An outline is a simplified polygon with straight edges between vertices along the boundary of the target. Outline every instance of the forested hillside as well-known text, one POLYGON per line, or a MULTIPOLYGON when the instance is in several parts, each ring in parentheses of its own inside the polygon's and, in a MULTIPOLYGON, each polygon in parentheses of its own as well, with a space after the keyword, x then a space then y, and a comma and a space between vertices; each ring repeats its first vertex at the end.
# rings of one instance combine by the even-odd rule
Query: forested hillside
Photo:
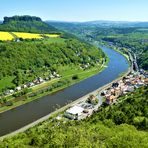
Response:
POLYGON ((118 46, 121 47, 125 47, 131 49, 137 56, 138 65, 142 68, 146 70, 148 70, 148 30, 147 26, 145 27, 144 27, 146 23, 136 23, 130 26, 128 23, 125 23, 123 27, 120 23, 119 25, 113 22, 110 24, 108 21, 107 26, 102 24, 101 26, 99 22, 81 23, 74 23, 54 22, 48 22, 51 26, 52 24, 56 27, 65 31, 70 32, 83 39, 87 41, 92 41, 92 40, 112 42, 113 44, 118 46))
POLYGON ((73 64, 79 67, 84 64, 88 63, 92 66, 94 66, 97 61, 105 55, 101 52, 102 51, 90 45, 85 43, 81 43, 80 41, 73 39, 67 40, 69 39, 65 40, 62 40, 62 42, 56 43, 51 43, 47 41, 25 42, 26 41, 17 43, 15 42, 5 43, 1 43, 0 46, 0 79, 2 79, 9 76, 14 76, 18 77, 17 83, 15 80, 16 85, 22 84, 25 82, 29 81, 29 78, 32 79, 38 76, 47 71, 48 71, 49 74, 54 71, 58 71, 60 67, 73 64))
POLYGON ((74 36, 63 32, 58 30, 42 21, 40 17, 24 16, 14 16, 12 17, 4 17, 3 24, 0 25, 0 30, 7 31, 11 31, 14 36, 14 31, 21 32, 29 32, 46 34, 56 32, 56 34, 60 34, 58 38, 51 38, 46 37, 42 39, 27 39, 16 41, 8 41, 10 42, 1 41, 0 46, 0 91, 4 91, 8 89, 13 89, 14 87, 25 83, 31 81, 40 76, 49 76, 52 72, 57 71, 62 67, 67 66, 74 65, 78 68, 88 63, 93 67, 99 61, 101 65, 102 60, 101 60, 104 56, 103 52, 95 47, 86 43, 82 42, 74 36))
POLYGON ((49 25, 43 22, 39 17, 25 16, 14 16, 12 17, 4 17, 4 19, 3 24, 0 24, 0 31, 6 31, 23 32, 40 33, 55 33, 60 32, 52 26, 49 25))
POLYGON ((147 93, 148 89, 145 85, 145 87, 137 89, 136 92, 127 95, 119 99, 118 104, 108 107, 102 107, 99 111, 89 118, 82 121, 70 121, 66 122, 54 120, 49 119, 49 120, 42 123, 37 126, 30 129, 23 133, 18 134, 11 138, 6 139, 2 142, 0 142, 0 148, 11 147, 37 147, 35 148, 44 147, 85 147, 85 148, 89 147, 93 147, 97 148, 99 147, 110 148, 119 147, 146 148, 148 147, 148 132, 147 134, 148 126, 148 108, 147 110, 148 103, 147 99, 148 97, 147 93))
POLYGON ((146 70, 148 70, 148 28, 113 28, 111 29, 99 29, 93 32, 92 34, 92 38, 94 38, 97 40, 101 40, 105 41, 110 42, 119 47, 124 47, 128 49, 129 49, 135 53, 137 57, 138 65, 142 68, 146 70))

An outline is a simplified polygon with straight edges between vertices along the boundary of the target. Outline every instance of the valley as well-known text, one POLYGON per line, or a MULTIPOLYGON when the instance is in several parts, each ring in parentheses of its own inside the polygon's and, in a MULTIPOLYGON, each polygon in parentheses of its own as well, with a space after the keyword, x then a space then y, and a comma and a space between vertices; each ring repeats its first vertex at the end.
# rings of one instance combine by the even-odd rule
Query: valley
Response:
MULTIPOLYGON (((81 41, 75 37, 71 37, 70 35, 65 33, 47 34, 24 33, 22 32, 14 32, 11 29, 11 33, 5 32, 10 35, 15 36, 14 40, 10 41, 2 41, 0 44, 0 54, 1 58, 0 63, 0 98, 0 112, 2 112, 16 107, 39 98, 43 96, 60 90, 87 78, 102 71, 107 63, 108 59, 101 49, 96 47, 92 45, 81 41)), ((25 23, 27 29, 28 24, 23 21, 19 21, 19 17, 17 23, 22 24, 25 23)), ((12 17, 12 19, 9 23, 9 21, 3 25, 10 25, 15 17, 12 17)), ((12 27, 17 28, 17 24, 12 27)), ((28 21, 33 24, 34 22, 28 21)), ((39 23, 43 23, 41 20, 39 23)), ((48 28, 46 26, 45 30, 48 28)), ((24 17, 21 18, 24 19, 24 17)))
POLYGON ((148 103, 147 99, 148 83, 148 22, 99 21, 77 22, 43 21, 40 17, 26 15, 22 16, 15 16, 9 17, 5 16, 3 21, 0 25, 0 137, 0 148, 8 147, 12 148, 23 147, 96 147, 112 148, 117 147, 125 147, 144 148, 148 147, 148 136, 147 132, 148 128, 148 103))

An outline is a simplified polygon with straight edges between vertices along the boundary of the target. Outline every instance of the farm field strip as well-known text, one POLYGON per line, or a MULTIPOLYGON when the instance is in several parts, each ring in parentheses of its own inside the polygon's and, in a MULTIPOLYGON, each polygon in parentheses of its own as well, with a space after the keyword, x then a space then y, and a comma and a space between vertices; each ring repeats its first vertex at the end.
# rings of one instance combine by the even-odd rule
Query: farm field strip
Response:
POLYGON ((14 37, 8 32, 0 31, 0 40, 5 41, 14 39, 14 37))
POLYGON ((57 34, 56 34, 43 34, 47 37, 56 38, 61 36, 57 34))
POLYGON ((16 37, 16 38, 31 39, 40 39, 46 37, 53 38, 57 38, 61 36, 57 34, 41 34, 33 33, 19 32, 10 32, 12 33, 0 31, 0 40, 3 41, 9 41, 14 39, 14 37, 15 35, 16 37), (12 35, 14 34, 14 36, 12 35))
POLYGON ((42 34, 29 33, 21 32, 11 32, 19 38, 28 39, 33 39, 34 38, 35 39, 44 38, 40 35, 42 34))

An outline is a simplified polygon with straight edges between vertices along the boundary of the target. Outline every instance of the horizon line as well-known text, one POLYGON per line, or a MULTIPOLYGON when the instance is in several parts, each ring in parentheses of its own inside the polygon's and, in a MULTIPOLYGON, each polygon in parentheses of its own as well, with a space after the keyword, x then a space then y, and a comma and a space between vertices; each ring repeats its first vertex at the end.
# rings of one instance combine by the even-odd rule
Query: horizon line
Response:
MULTIPOLYGON (((83 21, 79 20, 78 21, 76 20, 66 20, 52 19, 44 19, 40 16, 35 16, 40 18, 44 21, 59 22, 75 23, 79 23, 92 22, 103 21, 101 22, 105 21, 103 22, 122 22, 129 23, 127 22, 131 23, 135 23, 133 22, 137 23, 148 22, 148 20, 120 20, 106 19, 101 19, 87 20, 81 20, 83 21)), ((20 16, 31 16, 32 17, 36 15, 31 15, 25 14, 23 15, 16 15, 8 16, 6 17, 20 16)), ((0 18, 0 21, 2 21, 5 19, 3 18, 7 16, 3 16, 2 20, 0 18)))

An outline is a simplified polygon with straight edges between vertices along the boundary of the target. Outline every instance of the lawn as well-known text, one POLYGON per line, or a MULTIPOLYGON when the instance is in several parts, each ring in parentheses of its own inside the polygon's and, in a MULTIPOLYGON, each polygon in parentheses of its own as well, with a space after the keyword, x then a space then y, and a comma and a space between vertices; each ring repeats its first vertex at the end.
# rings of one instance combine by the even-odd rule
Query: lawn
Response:
POLYGON ((77 67, 74 65, 69 65, 62 67, 58 67, 58 73, 61 73, 59 74, 65 77, 69 75, 75 74, 80 72, 84 70, 80 69, 77 65, 77 67))
POLYGON ((51 38, 55 38, 60 37, 60 35, 56 34, 43 34, 46 36, 51 38))
POLYGON ((51 43, 64 43, 65 39, 61 38, 57 37, 59 38, 48 38, 41 41, 48 44, 51 43))
POLYGON ((10 87, 8 88, 15 86, 12 82, 13 81, 15 77, 13 76, 8 76, 10 77, 5 77, 1 80, 0 81, 0 91, 1 93, 2 89, 6 88, 10 87))

